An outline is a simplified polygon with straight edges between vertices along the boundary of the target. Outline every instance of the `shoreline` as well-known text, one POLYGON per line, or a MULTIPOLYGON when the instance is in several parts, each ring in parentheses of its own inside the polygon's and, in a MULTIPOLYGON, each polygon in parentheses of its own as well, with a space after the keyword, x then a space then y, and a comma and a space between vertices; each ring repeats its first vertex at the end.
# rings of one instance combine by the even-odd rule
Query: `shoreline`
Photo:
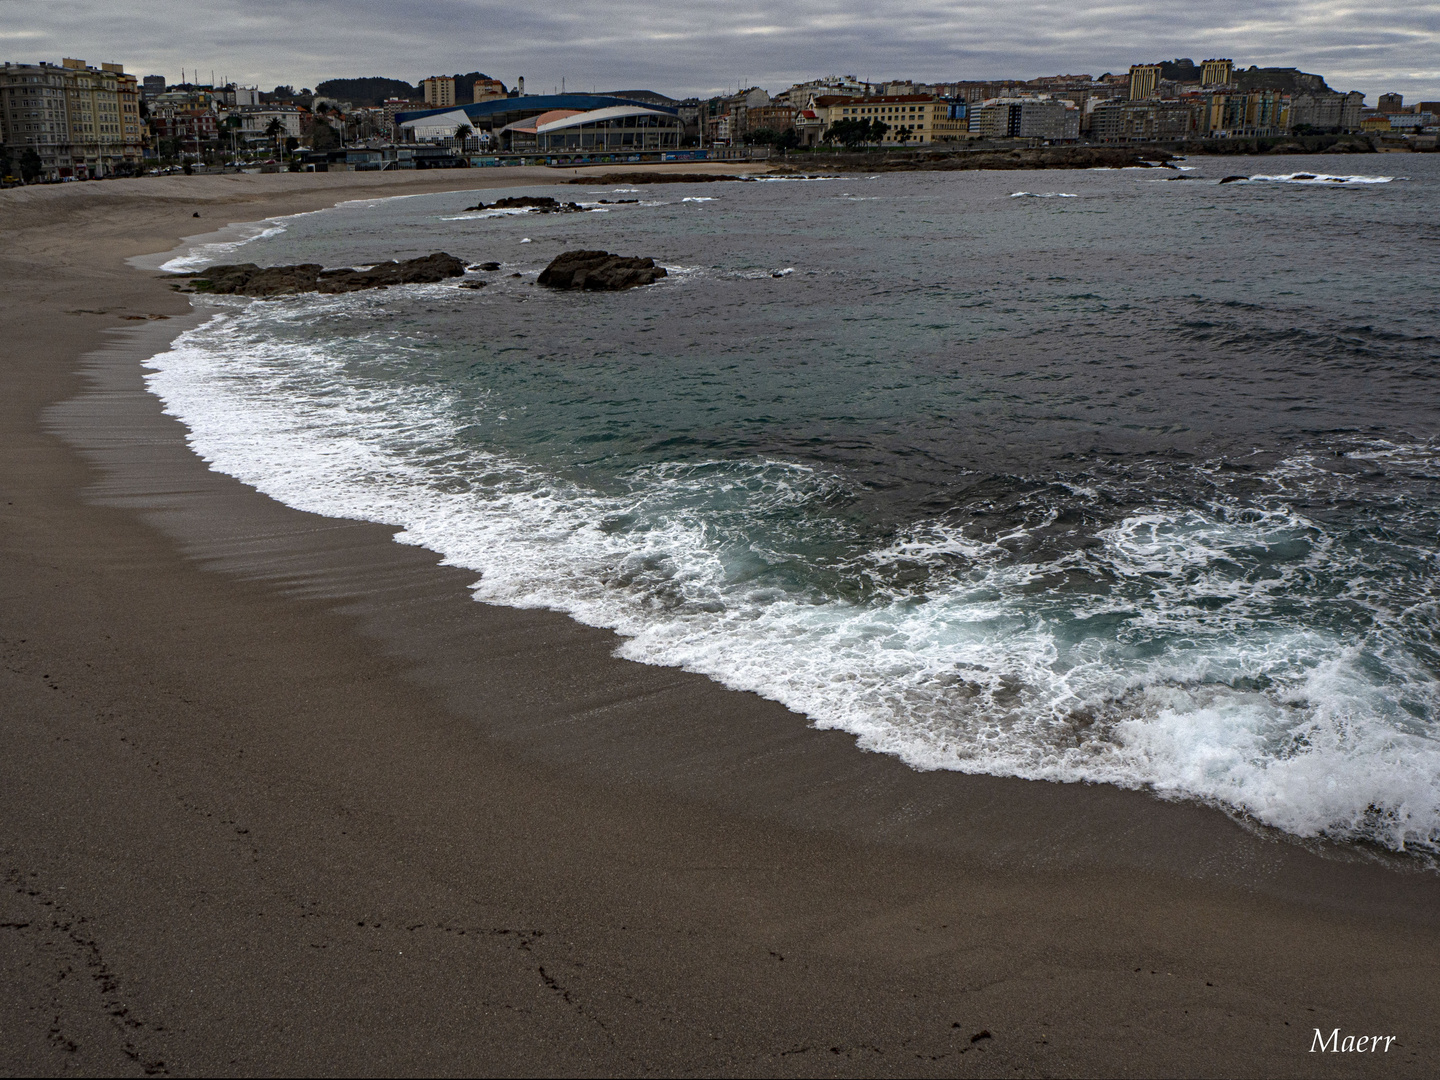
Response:
MULTIPOLYGON (((54 242, 23 280, 11 255, 5 273, 25 300, 3 320, 33 354, 8 359, 24 392, 4 408, 5 550, 12 567, 5 621, 8 741, 21 749, 5 770, 7 875, 54 903, 72 904, 134 1015, 156 1017, 130 1039, 139 1058, 180 1071, 437 1069, 494 1070, 997 1073, 1107 1071, 1328 1073, 1298 1028, 1318 1009, 1329 1026, 1397 1034, 1412 1072, 1429 1054, 1440 881, 1245 831, 1217 811, 1116 789, 914 771, 766 701, 682 672, 612 658, 615 637, 553 613, 489 607, 470 598, 471 575, 390 539, 393 529, 295 512, 204 466, 143 386, 138 358, 179 325, 141 320, 94 348, 117 314, 192 317, 187 300, 123 261, 186 225, 190 212, 104 198, 90 198, 117 224, 98 268, 70 222, 28 225, 54 242), (405 967, 407 930, 381 960, 359 910, 366 907, 439 929, 419 972, 405 967), (215 927, 256 927, 251 896, 267 897, 279 926, 237 953, 215 927), (204 974, 207 1008, 175 998, 164 978, 204 974), (28 326, 35 311, 85 311, 72 332, 28 326), (178 902, 155 881, 191 881, 191 917, 170 921, 178 902), (468 1026, 456 1008, 477 996, 500 1007, 468 1026), (266 1043, 287 1009, 311 1027, 266 1043), (59 427, 82 442, 79 458, 51 435, 59 427), (283 972, 292 988, 267 1001, 263 991, 283 972), (312 917, 323 922, 327 944, 305 940, 312 917), (375 997, 366 977, 409 991, 375 997), (128 829, 141 832, 132 846, 108 842, 128 829), (194 895, 227 896, 219 911, 194 895)), ((5 1060, 7 1071, 55 1071, 75 1059, 38 1028, 5 1060)), ((210 199, 239 213, 334 198, 341 182, 295 194, 210 199)), ((80 1046, 122 1042, 127 1031, 79 1001, 60 1029, 98 1025, 80 1046)), ((50 982, 16 1000, 56 999, 50 982)))

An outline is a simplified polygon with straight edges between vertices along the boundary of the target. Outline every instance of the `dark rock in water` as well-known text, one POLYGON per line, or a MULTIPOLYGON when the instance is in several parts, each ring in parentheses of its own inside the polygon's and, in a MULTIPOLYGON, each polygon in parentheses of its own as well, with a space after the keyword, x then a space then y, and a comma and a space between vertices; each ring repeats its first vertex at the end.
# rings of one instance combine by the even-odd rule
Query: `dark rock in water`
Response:
POLYGON ((1232 175, 1222 178, 1218 183, 1223 184, 1249 180, 1249 176, 1239 175, 1232 175))
POLYGON ((488 206, 482 202, 472 207, 468 208, 466 212, 479 211, 490 209, 528 209, 543 213, 564 212, 579 212, 585 209, 574 202, 561 203, 550 197, 524 196, 503 198, 488 206))
POLYGON ((625 257, 602 251, 568 251, 556 257, 538 277, 537 283, 557 288, 614 291, 650 284, 668 275, 664 267, 657 267, 651 258, 625 257))
POLYGON ((388 261, 363 270, 340 268, 327 270, 318 264, 303 264, 262 268, 253 263, 216 265, 190 275, 195 291, 256 296, 276 296, 306 292, 339 293, 414 283, 434 283, 463 275, 465 268, 463 261, 446 253, 434 254, 401 262, 388 261))
POLYGON ((483 289, 487 283, 483 281, 474 280, 470 281, 465 281, 460 283, 461 288, 476 290, 483 289))
POLYGON ((1317 178, 1315 175, 1302 173, 1293 175, 1292 179, 1297 180, 1313 180, 1317 178))
POLYGON ((622 199, 616 200, 600 199, 598 204, 605 205, 638 204, 639 199, 622 199))
POLYGON ((496 261, 489 261, 479 264, 478 270, 486 271, 497 271, 501 269, 501 264, 496 261))
POLYGON ((519 278, 523 276, 519 272, 515 272, 510 275, 511 278, 519 278))

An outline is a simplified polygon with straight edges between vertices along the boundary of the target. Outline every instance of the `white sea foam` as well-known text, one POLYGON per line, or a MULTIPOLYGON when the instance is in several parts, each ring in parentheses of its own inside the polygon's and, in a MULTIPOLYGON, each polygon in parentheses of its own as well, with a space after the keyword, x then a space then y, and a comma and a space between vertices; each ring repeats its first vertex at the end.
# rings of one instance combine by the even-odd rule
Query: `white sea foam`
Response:
POLYGON ((1021 191, 1010 194, 1009 198, 1078 198, 1077 194, 1058 192, 1051 192, 1035 193, 1027 191, 1021 191))
POLYGON ((694 203, 716 201, 716 197, 687 196, 682 198, 682 202, 694 203))
POLYGON ((232 227, 244 234, 235 239, 202 244, 161 264, 159 269, 166 272, 181 273, 199 269, 214 264, 247 244, 275 236, 285 231, 287 226, 283 220, 272 219, 264 221, 232 227))
MULTIPOLYGON (((274 344, 265 321, 309 320, 367 300, 313 296, 221 314, 151 361, 150 386, 191 431, 190 444, 212 466, 302 510, 400 525, 400 542, 424 545, 480 575, 475 596, 497 604, 555 609, 624 635, 618 654, 640 662, 682 667, 773 699, 917 767, 1147 788, 1164 796, 1204 799, 1303 837, 1322 835, 1434 850, 1440 842, 1440 746, 1429 720, 1440 708, 1440 685, 1382 616, 1368 635, 1346 636, 1278 614, 1277 597, 1296 595, 1315 574, 1353 578, 1358 599, 1389 587, 1322 527, 1282 505, 1266 511, 1149 505, 1096 535, 1097 544, 1045 566, 1015 561, 1006 546, 1028 532, 980 540, 945 522, 922 522, 833 570, 866 585, 863 597, 837 595, 816 584, 785 586, 762 571, 788 557, 756 543, 746 524, 778 511, 817 509, 845 493, 845 481, 809 466, 767 459, 653 465, 630 472, 620 494, 604 494, 462 441, 458 432, 467 422, 444 387, 367 384, 324 348, 274 344), (1043 575, 1059 570, 1113 580, 1115 587, 1094 595, 1046 589, 1043 575), (919 567, 928 575, 920 593, 901 570, 919 567)), ((1314 481, 1314 463, 1300 457, 1279 466, 1277 483, 1301 488, 1314 481)), ((1434 468, 1434 454, 1408 448, 1434 468)))
POLYGON ((1267 182, 1322 186, 1386 184, 1404 178, 1392 176, 1372 175, 1338 175, 1319 173, 1296 172, 1298 173, 1271 175, 1256 175, 1248 178, 1250 182, 1267 182))

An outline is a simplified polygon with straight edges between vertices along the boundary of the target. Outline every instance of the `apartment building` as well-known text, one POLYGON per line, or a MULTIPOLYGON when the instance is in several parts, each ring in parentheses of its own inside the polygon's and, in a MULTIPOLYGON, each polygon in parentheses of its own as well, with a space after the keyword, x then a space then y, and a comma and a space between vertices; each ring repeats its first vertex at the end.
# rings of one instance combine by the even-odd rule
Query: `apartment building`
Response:
POLYGON ((1208 87, 1228 85, 1232 81, 1233 67, 1233 61, 1229 59, 1206 59, 1202 65, 1201 84, 1208 87))
POLYGON ((0 70, 0 138, 10 150, 33 151, 40 161, 40 176, 45 179, 102 177, 138 168, 143 159, 144 133, 139 114, 139 90, 136 78, 124 72, 121 65, 106 63, 95 69, 76 59, 66 58, 59 67, 48 63, 30 65, 7 63, 0 70))
POLYGON ((1307 127, 1323 130, 1353 131, 1359 129, 1364 95, 1357 90, 1347 94, 1335 93, 1305 93, 1293 95, 1291 99, 1289 122, 1291 128, 1307 127))
POLYGON ((887 95, 852 99, 844 97, 828 96, 814 99, 809 107, 824 130, 838 122, 848 120, 878 120, 890 126, 883 139, 883 145, 930 144, 941 140, 941 133, 951 135, 947 104, 933 95, 887 95))
POLYGON ((1101 101, 1092 110, 1090 118, 1090 134, 1093 139, 1104 142, 1117 142, 1184 139, 1196 134, 1205 103, 1176 100, 1101 101))
POLYGON ((770 130, 782 133, 794 127, 798 111, 792 106, 775 101, 769 104, 747 109, 747 132, 770 130))
POLYGON ((455 81, 454 77, 436 76, 422 80, 423 97, 427 105, 432 108, 446 108, 455 106, 455 81))
POLYGON ((1157 96, 1162 69, 1160 65, 1134 65, 1130 67, 1129 86, 1129 100, 1144 100, 1157 96))
POLYGON ((482 78, 475 81, 472 92, 472 100, 475 104, 508 96, 504 85, 499 79, 482 78))
POLYGON ((1028 96, 990 99, 970 109, 969 131, 972 136, 991 139, 1018 138, 1043 140, 1049 142, 1075 141, 1079 138, 1081 109, 1069 99, 1028 96))

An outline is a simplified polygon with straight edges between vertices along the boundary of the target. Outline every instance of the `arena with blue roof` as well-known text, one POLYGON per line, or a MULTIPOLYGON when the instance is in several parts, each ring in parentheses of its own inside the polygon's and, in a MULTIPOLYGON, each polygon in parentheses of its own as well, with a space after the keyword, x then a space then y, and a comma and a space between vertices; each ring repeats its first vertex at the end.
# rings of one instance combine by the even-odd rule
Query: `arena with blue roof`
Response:
POLYGON ((648 102, 608 95, 580 94, 560 94, 556 95, 535 95, 499 98, 476 103, 398 113, 395 118, 397 126, 429 117, 464 112, 476 131, 497 131, 510 124, 542 113, 558 110, 590 111, 618 107, 637 107, 677 115, 679 110, 648 102))

